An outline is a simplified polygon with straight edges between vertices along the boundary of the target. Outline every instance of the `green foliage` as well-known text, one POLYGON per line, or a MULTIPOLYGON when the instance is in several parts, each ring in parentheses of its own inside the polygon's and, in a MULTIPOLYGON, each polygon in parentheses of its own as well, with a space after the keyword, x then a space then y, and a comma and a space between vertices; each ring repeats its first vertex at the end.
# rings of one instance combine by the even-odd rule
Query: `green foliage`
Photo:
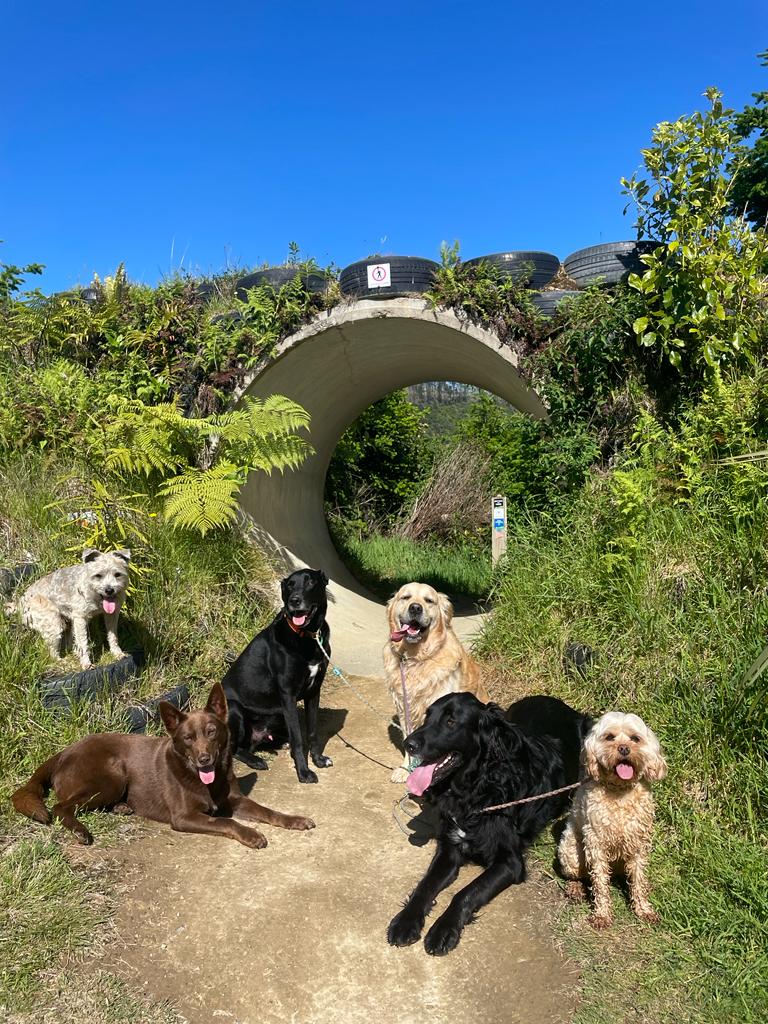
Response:
POLYGON ((468 266, 460 261, 458 242, 449 247, 444 242, 441 247, 441 265, 436 272, 433 288, 425 295, 433 307, 446 307, 452 309, 460 316, 495 332, 501 340, 521 351, 527 351, 535 342, 541 331, 538 313, 525 286, 524 280, 516 281, 502 275, 495 266, 485 263, 468 266))
MULTIPOLYGON (((768 216, 768 90, 762 90, 752 94, 756 102, 748 105, 734 117, 735 130, 741 138, 747 140, 755 131, 758 135, 744 154, 733 182, 730 197, 730 212, 735 216, 743 216, 757 227, 765 227, 768 216)), ((758 54, 762 67, 768 67, 768 50, 758 54)))
POLYGON ((308 416, 298 405, 276 395, 261 402, 244 399, 236 410, 219 412, 225 396, 242 376, 247 367, 325 300, 308 294, 299 272, 311 264, 299 263, 296 277, 280 291, 262 287, 249 293, 242 316, 225 327, 214 326, 191 281, 176 279, 152 289, 130 283, 121 265, 113 277, 92 283, 88 303, 75 293, 46 298, 38 293, 0 305, 0 451, 27 451, 31 447, 69 454, 85 466, 88 484, 76 489, 76 500, 67 495, 57 507, 76 515, 86 506, 93 543, 131 538, 141 543, 145 518, 159 504, 175 525, 203 533, 232 523, 239 491, 249 472, 296 469, 311 449, 299 432, 309 428, 308 416))
POLYGON ((23 267, 12 264, 6 264, 0 261, 0 305, 8 302, 14 294, 19 291, 26 275, 39 275, 44 271, 44 265, 37 263, 31 263, 23 267))
POLYGON ((643 274, 630 275, 630 284, 643 296, 645 308, 633 326, 640 344, 658 351, 685 375, 697 379, 707 370, 754 355, 763 340, 764 325, 760 302, 764 289, 761 273, 768 249, 763 231, 752 232, 746 222, 729 216, 732 182, 743 161, 732 112, 724 110, 718 90, 707 89, 710 110, 669 122, 663 122, 654 129, 651 146, 642 152, 648 178, 622 179, 624 190, 638 208, 637 237, 649 236, 661 243, 652 253, 641 257, 648 268, 643 274))
POLYGON ((482 601, 487 598, 492 579, 489 543, 479 543, 471 536, 461 541, 456 539, 450 544, 434 541, 408 541, 401 538, 376 534, 363 535, 334 521, 333 538, 348 565, 365 585, 383 598, 387 598, 403 584, 415 579, 426 581, 451 597, 482 601))
MULTIPOLYGON (((651 870, 654 902, 663 919, 658 935, 630 924, 623 893, 616 892, 614 904, 619 916, 614 940, 624 951, 621 966, 598 996, 614 1015, 616 1005, 631 1005, 639 1020, 672 1021, 680 1004, 695 1022, 763 1021, 768 1008, 763 978, 768 967, 768 881, 763 864, 768 832, 768 778, 763 767, 768 723, 764 681, 748 683, 747 672, 764 645, 768 621, 765 501, 748 521, 733 522, 723 494, 701 491, 682 504, 673 502, 664 476, 646 470, 594 477, 556 523, 543 518, 511 520, 508 557, 495 590, 494 610, 481 639, 481 652, 492 659, 510 685, 502 700, 525 693, 551 693, 595 714, 615 708, 639 713, 659 735, 671 767, 669 780, 655 789, 658 813, 651 870), (567 642, 587 643, 597 654, 587 677, 562 673, 562 655, 567 642), (639 976, 625 970, 629 961, 645 965, 639 976), (624 555, 620 563, 605 558, 607 553, 624 555), (622 537, 632 538, 630 546, 616 547, 622 537)), ((604 940, 590 943, 582 962, 588 993, 605 974, 604 940)), ((585 933, 583 906, 569 914, 568 938, 585 933)), ((598 1016, 588 994, 580 1019, 609 1020, 611 1015, 598 1016)))
POLYGON ((391 393, 369 407, 343 434, 336 447, 326 476, 325 499, 330 512, 341 515, 361 527, 394 518, 407 503, 415 498, 428 471, 430 463, 430 449, 426 442, 425 415, 409 402, 405 390, 391 393))

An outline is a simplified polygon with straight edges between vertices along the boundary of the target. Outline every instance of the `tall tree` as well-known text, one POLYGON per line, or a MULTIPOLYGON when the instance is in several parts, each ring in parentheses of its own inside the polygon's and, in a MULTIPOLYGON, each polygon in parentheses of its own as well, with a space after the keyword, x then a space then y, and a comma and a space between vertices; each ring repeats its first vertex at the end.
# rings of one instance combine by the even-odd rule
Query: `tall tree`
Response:
MULTIPOLYGON (((735 127, 741 138, 748 139, 755 131, 757 135, 746 154, 746 158, 733 181, 731 192, 731 212, 737 216, 743 215, 757 227, 765 225, 768 217, 768 89, 751 94, 756 103, 747 105, 735 118, 735 127)), ((762 67, 768 67, 768 50, 758 54, 762 67)))

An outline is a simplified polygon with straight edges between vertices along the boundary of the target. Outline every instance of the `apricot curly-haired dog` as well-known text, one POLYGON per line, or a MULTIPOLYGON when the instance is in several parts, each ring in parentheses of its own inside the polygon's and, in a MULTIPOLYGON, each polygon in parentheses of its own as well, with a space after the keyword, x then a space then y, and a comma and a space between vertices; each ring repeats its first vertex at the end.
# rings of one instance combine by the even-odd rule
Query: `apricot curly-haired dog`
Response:
MULTIPOLYGON (((390 635, 383 652, 385 675, 399 721, 406 732, 412 732, 423 724, 428 707, 439 698, 449 693, 470 692, 485 704, 490 699, 482 679, 480 666, 467 652, 452 629, 453 607, 448 597, 427 584, 413 581, 402 586, 387 604, 387 616, 390 635), (405 674, 408 697, 409 726, 406 725, 405 705, 401 671, 405 674)), ((408 777, 409 756, 406 752, 402 767, 395 768, 391 776, 391 782, 404 782, 408 777)))
MULTIPOLYGON (((638 918, 651 922, 659 921, 650 903, 647 868, 651 845, 654 814, 650 783, 665 778, 667 765, 655 734, 637 715, 610 711, 596 722, 584 742, 582 758, 589 780, 576 792, 567 823, 559 844, 558 857, 564 877, 576 880, 591 879, 594 907, 589 922, 596 928, 604 928, 612 924, 610 881, 612 868, 623 868, 627 878, 632 909, 638 918)), ((569 887, 569 895, 583 895, 583 887, 577 882, 569 887)))

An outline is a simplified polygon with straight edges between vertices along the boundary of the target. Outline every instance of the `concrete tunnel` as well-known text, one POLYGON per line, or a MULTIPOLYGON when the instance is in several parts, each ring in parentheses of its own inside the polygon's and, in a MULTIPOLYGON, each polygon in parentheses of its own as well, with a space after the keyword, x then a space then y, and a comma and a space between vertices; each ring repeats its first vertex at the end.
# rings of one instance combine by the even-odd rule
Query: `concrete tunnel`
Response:
MULTIPOLYGON (((251 521, 256 539, 277 562, 289 571, 302 564, 324 569, 331 579, 329 619, 337 639, 342 622, 346 633, 341 647, 334 639, 335 657, 348 670, 368 674, 376 669, 372 661, 360 655, 359 645, 364 633, 376 626, 376 658, 385 637, 382 608, 343 564, 332 542, 325 519, 323 501, 325 477, 335 447, 343 432, 369 405, 394 390, 433 380, 457 381, 488 390, 536 419, 547 416, 543 403, 518 374, 516 354, 490 332, 458 318, 451 310, 435 309, 419 297, 384 300, 363 299, 329 309, 279 344, 269 360, 252 371, 238 394, 238 400, 247 395, 260 398, 279 393, 301 404, 311 415, 310 440, 315 452, 296 471, 251 474, 241 494, 241 505, 251 521)), ((473 624, 456 620, 457 631, 465 636, 473 624)))

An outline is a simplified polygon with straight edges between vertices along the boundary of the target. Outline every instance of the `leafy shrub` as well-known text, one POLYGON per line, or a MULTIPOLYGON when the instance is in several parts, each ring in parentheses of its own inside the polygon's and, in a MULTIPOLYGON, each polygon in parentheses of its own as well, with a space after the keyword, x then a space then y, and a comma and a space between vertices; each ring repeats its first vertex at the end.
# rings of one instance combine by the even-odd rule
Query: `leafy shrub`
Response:
POLYGON ((761 341, 759 306, 765 290, 760 272, 768 252, 764 231, 752 231, 746 221, 730 216, 730 194, 733 175, 738 175, 742 160, 732 112, 724 110, 717 89, 706 90, 711 109, 656 126, 650 147, 642 151, 648 178, 621 179, 625 191, 638 208, 637 237, 650 236, 660 243, 653 253, 641 257, 648 270, 630 277, 630 284, 642 294, 646 308, 633 325, 640 344, 656 350, 695 381, 714 367, 740 361, 757 350, 761 341))
POLYGON ((361 528, 388 521, 399 514, 402 508, 416 497, 430 465, 430 449, 426 440, 425 417, 408 399, 405 390, 391 393, 372 405, 344 432, 335 449, 326 475, 325 500, 330 513, 344 518, 361 528))

